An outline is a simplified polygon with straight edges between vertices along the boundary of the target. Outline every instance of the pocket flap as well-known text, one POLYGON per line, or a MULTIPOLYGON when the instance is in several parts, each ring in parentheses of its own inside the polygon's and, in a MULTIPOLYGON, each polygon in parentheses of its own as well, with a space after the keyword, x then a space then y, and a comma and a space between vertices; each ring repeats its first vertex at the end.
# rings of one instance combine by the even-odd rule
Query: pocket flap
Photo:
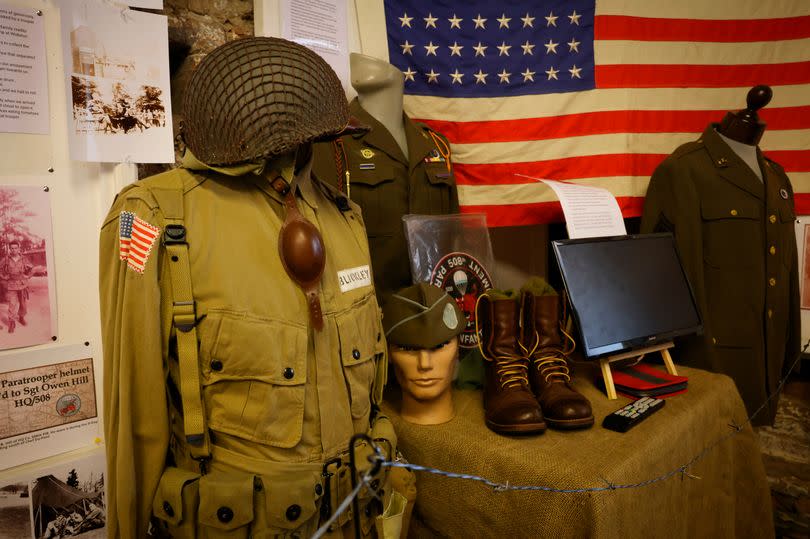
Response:
POLYGON ((253 507, 254 480, 253 475, 235 476, 219 476, 215 474, 204 475, 200 480, 200 493, 199 522, 207 526, 224 530, 233 530, 244 526, 253 521, 254 516, 253 507))
POLYGON ((393 181, 394 177, 393 166, 389 163, 380 162, 368 160, 364 160, 356 163, 351 163, 349 168, 350 174, 350 183, 358 183, 371 186, 375 186, 386 182, 393 181))
POLYGON ((199 474, 174 467, 168 467, 162 475, 153 502, 153 515, 177 527, 182 523, 184 516, 184 506, 191 508, 196 507, 198 503, 198 484, 199 474))
POLYGON ((436 163, 426 163, 425 168, 428 179, 431 184, 440 184, 453 185, 455 182, 452 174, 445 162, 440 162, 436 163))
POLYGON ((344 366, 351 366, 363 363, 371 359, 377 354, 384 352, 385 344, 380 323, 380 313, 376 303, 373 298, 369 298, 365 303, 360 306, 345 312, 336 318, 340 342, 341 361, 344 366))
POLYGON ((271 528, 292 529, 298 528, 304 523, 310 520, 318 509, 318 502, 324 491, 320 470, 314 469, 310 471, 298 471, 294 473, 280 474, 276 477, 266 477, 263 482, 267 491, 266 503, 268 522, 271 528))
POLYGON ((207 384, 225 380, 236 380, 240 381, 255 380, 276 385, 291 386, 305 384, 307 377, 306 361, 307 353, 307 332, 305 327, 277 321, 257 319, 230 313, 216 313, 210 312, 207 322, 219 325, 218 331, 211 332, 217 335, 207 343, 203 342, 202 369, 207 384))
POLYGON ((704 220, 733 219, 759 219, 761 216, 761 211, 758 205, 747 200, 715 200, 707 199, 701 201, 701 214, 704 220))

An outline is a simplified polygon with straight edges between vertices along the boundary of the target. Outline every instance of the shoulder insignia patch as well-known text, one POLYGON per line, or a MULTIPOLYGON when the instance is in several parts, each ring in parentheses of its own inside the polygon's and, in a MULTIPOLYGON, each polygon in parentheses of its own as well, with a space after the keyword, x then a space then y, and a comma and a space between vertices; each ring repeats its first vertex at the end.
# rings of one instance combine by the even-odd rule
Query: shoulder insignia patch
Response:
POLYGON ((159 228, 146 222, 132 212, 123 211, 120 215, 119 222, 119 259, 127 262, 127 266, 138 273, 142 274, 156 240, 160 234, 159 228))

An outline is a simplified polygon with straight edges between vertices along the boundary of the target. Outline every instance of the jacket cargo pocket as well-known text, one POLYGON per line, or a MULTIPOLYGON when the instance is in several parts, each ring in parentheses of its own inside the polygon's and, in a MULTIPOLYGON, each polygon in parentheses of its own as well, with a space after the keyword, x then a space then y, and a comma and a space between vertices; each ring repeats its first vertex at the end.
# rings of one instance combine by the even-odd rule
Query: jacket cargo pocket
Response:
POLYGON ((199 502, 199 474, 174 467, 170 467, 163 471, 153 503, 152 510, 154 516, 162 522, 171 537, 178 539, 196 539, 197 510, 199 502))
POLYGON ((226 539, 248 538, 250 530, 250 524, 254 519, 253 495, 254 491, 254 479, 252 475, 222 475, 211 473, 200 478, 199 537, 203 539, 226 539))
POLYGON ((370 412, 370 399, 378 361, 385 350, 385 341, 383 337, 378 306, 373 296, 369 296, 361 305, 352 308, 337 316, 337 321, 341 359, 351 402, 351 413, 354 418, 361 418, 370 412))
POLYGON ((757 265, 761 257, 761 244, 756 240, 762 237, 761 210, 755 201, 744 199, 707 199, 701 201, 701 214, 703 221, 704 261, 711 266, 719 268, 728 267, 740 268, 757 265))
POLYGON ((306 376, 307 334, 305 327, 272 320, 258 319, 233 313, 211 311, 204 322, 206 326, 201 332, 203 341, 200 356, 206 409, 209 414, 209 424, 212 429, 273 446, 285 448, 294 447, 302 438, 306 376))

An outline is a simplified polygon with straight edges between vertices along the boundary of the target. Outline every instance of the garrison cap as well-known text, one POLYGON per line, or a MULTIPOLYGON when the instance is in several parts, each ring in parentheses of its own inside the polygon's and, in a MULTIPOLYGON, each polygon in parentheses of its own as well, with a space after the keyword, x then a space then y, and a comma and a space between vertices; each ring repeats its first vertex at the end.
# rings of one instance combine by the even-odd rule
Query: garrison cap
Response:
POLYGON ((396 345, 423 348, 432 348, 462 333, 466 325, 466 318, 456 303, 444 290, 423 282, 400 290, 390 295, 383 308, 383 324, 388 342, 396 345))

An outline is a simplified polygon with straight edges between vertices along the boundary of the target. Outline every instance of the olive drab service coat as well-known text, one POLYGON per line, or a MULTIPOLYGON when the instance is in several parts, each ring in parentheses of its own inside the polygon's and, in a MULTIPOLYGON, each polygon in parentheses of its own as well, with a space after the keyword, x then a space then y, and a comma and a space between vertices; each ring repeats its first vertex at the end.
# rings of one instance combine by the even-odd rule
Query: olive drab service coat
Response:
POLYGON ((368 133, 342 137, 339 143, 321 143, 314 145, 315 160, 313 169, 319 178, 346 191, 345 159, 348 163, 350 199, 361 207, 369 240, 376 290, 381 296, 412 284, 408 251, 402 218, 405 214, 446 214, 458 212, 458 196, 446 139, 423 124, 414 123, 407 116, 403 116, 409 156, 405 156, 397 143, 385 127, 361 107, 355 98, 350 104, 350 113, 363 123, 372 127, 368 133))
MULTIPOLYGON (((644 206, 641 232, 673 231, 685 270, 696 295, 704 323, 703 335, 684 338, 678 342, 676 361, 729 375, 734 379, 750 415, 775 391, 780 379, 799 353, 800 329, 797 250, 794 228, 795 215, 792 186, 782 168, 756 150, 764 181, 760 180, 749 167, 717 134, 715 125, 709 125, 699 140, 682 145, 656 169, 650 182, 644 206)), ((774 398, 754 420, 754 424, 773 423, 777 402, 774 398)))
MULTIPOLYGON (((341 288, 338 272, 369 266, 368 245, 360 213, 354 204, 335 204, 339 194, 315 180, 299 181, 298 208, 322 232, 327 259, 319 291, 325 328, 318 333, 309 326, 305 296, 284 271, 276 246, 284 217, 282 198, 266 178, 252 174, 239 177, 178 169, 146 179, 120 192, 101 230, 100 282, 104 359, 105 434, 108 447, 108 532, 111 537, 144 538, 151 514, 180 526, 199 526, 196 531, 170 529, 174 536, 267 537, 297 532, 309 537, 318 525, 318 506, 325 489, 321 465, 328 459, 345 454, 350 436, 368 432, 372 405, 379 397, 387 359, 379 309, 371 282, 341 288), (141 273, 119 257, 121 212, 133 215, 164 233, 168 217, 183 215, 196 311, 202 402, 214 452, 204 475, 185 449, 177 392, 182 382, 177 360, 176 330, 172 326, 172 284, 170 262, 159 236, 149 250, 141 273), (199 496, 198 507, 187 498, 199 496)), ((376 419, 373 436, 397 443, 387 418, 376 419)))

